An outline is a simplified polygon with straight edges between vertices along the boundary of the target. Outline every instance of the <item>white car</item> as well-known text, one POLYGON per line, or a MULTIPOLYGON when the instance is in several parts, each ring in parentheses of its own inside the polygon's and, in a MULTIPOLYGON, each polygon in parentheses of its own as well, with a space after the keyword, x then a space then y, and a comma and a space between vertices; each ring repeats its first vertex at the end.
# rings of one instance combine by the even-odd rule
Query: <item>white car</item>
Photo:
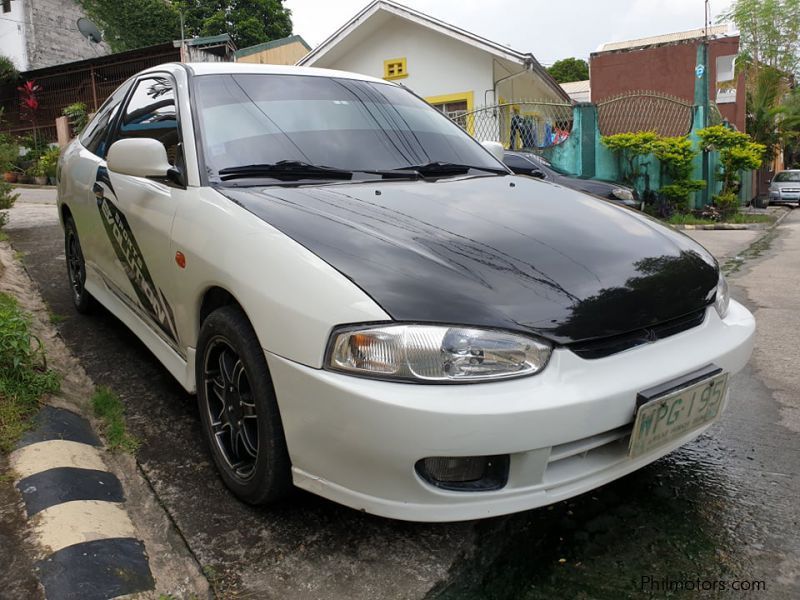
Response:
POLYGON ((58 197, 75 308, 84 313, 97 300, 133 330, 188 392, 196 392, 203 426, 223 481, 241 500, 254 504, 278 500, 294 485, 359 510, 408 521, 450 521, 488 517, 542 506, 585 492, 646 465, 699 435, 719 417, 725 404, 730 375, 742 369, 751 354, 755 324, 750 312, 732 299, 714 258, 691 239, 633 211, 545 182, 517 176, 447 118, 399 85, 354 74, 312 68, 225 64, 165 64, 139 73, 115 92, 61 158, 58 197))

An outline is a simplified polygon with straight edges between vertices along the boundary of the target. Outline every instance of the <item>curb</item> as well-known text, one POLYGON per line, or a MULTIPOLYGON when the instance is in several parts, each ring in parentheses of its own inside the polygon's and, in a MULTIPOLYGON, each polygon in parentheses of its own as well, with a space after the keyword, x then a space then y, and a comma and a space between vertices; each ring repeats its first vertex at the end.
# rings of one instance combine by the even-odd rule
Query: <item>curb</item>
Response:
POLYGON ((143 542, 135 537, 135 529, 124 507, 125 497, 123 487, 117 476, 107 470, 101 455, 102 446, 87 420, 63 408, 44 406, 36 418, 36 427, 22 438, 10 456, 15 486, 22 498, 33 539, 41 552, 35 563, 35 573, 43 587, 47 600, 103 600, 155 590, 155 584, 143 542))

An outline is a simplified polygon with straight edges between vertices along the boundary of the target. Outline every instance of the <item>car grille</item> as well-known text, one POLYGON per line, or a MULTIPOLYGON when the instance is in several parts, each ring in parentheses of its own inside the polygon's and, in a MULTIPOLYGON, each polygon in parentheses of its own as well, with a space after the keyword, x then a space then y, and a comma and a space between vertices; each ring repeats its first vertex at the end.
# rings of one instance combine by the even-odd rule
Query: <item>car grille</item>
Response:
POLYGON ((623 334, 569 345, 567 347, 580 357, 586 359, 596 359, 606 357, 645 344, 660 340, 698 326, 703 323, 706 311, 705 308, 684 316, 649 327, 623 334))

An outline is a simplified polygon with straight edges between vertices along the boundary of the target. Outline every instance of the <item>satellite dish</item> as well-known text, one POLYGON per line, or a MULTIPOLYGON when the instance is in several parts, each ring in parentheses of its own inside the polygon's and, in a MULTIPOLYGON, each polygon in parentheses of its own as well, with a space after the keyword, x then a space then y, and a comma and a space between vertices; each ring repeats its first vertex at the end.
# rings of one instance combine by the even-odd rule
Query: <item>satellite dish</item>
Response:
POLYGON ((80 32, 89 42, 97 44, 102 41, 102 34, 96 25, 90 20, 84 17, 82 17, 77 20, 77 26, 80 32))

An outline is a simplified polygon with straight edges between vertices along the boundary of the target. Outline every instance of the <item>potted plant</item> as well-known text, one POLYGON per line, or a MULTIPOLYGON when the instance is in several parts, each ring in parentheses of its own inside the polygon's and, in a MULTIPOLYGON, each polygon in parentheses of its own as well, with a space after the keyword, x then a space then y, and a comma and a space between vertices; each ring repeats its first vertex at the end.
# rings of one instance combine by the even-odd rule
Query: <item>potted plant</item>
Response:
POLYGON ((33 165, 31 169, 35 185, 46 186, 48 182, 48 177, 45 171, 45 165, 41 159, 33 165))
POLYGON ((60 153, 60 149, 56 146, 48 148, 42 156, 39 162, 42 171, 47 179, 47 183, 51 185, 55 184, 55 181, 60 153))

